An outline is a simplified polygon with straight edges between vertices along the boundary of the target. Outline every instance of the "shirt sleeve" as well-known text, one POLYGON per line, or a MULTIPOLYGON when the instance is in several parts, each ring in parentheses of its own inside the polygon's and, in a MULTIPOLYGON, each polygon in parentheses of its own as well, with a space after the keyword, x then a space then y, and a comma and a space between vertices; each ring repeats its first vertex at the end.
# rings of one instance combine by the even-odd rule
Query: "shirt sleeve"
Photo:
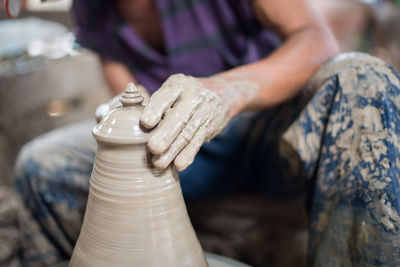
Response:
POLYGON ((240 22, 240 29, 247 38, 248 45, 253 42, 253 45, 257 46, 257 51, 265 51, 267 52, 260 57, 264 57, 281 45, 281 40, 277 34, 264 26, 256 17, 254 12, 253 5, 253 0, 227 0, 233 11, 240 22))

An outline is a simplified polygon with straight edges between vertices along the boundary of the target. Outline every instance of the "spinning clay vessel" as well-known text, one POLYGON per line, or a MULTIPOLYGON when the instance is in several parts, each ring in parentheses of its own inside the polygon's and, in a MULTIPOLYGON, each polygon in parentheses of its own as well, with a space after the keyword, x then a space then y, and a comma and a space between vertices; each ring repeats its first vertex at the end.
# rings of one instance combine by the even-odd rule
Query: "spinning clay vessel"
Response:
POLYGON ((70 266, 75 267, 83 267, 156 266, 170 267, 193 266, 207 266, 204 254, 190 222, 182 195, 177 173, 170 167, 164 171, 156 170, 150 165, 146 145, 149 134, 140 127, 140 117, 143 110, 142 102, 143 98, 133 84, 129 84, 125 92, 120 99, 122 106, 110 111, 93 130, 93 134, 97 141, 98 145, 95 162, 90 181, 90 186, 88 200, 82 228, 71 259, 70 266))

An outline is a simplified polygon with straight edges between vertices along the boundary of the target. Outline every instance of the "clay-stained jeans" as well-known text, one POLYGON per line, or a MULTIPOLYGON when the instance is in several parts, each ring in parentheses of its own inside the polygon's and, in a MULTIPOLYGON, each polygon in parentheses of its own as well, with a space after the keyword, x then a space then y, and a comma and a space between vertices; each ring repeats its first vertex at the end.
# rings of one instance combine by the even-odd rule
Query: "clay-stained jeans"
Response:
MULTIPOLYGON (((400 76, 396 71, 381 61, 363 54, 343 54, 323 66, 297 97, 275 108, 261 112, 244 114, 235 118, 219 136, 203 146, 193 164, 180 175, 184 196, 187 201, 244 190, 267 194, 289 195, 304 192, 307 196, 307 204, 311 219, 308 258, 308 266, 400 266, 400 76)), ((90 176, 95 154, 96 144, 90 133, 95 122, 86 122, 59 129, 33 140, 22 149, 17 162, 15 184, 23 203, 20 213, 20 221, 23 234, 23 266, 40 266, 47 265, 69 258, 78 235, 86 203, 90 176)))

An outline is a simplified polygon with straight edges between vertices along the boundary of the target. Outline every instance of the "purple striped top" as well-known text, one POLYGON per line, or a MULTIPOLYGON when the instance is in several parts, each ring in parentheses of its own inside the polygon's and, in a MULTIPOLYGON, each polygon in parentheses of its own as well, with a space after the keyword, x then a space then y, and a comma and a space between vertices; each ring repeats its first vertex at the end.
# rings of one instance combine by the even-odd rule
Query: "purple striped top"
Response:
POLYGON ((103 57, 121 62, 129 68, 140 83, 153 92, 171 75, 175 73, 182 73, 200 77, 208 76, 231 68, 258 60, 266 56, 280 44, 277 35, 265 28, 256 20, 252 11, 251 0, 155 0, 163 31, 166 50, 165 54, 161 54, 146 44, 132 28, 125 23, 111 0, 75 0, 73 6, 73 16, 75 24, 75 31, 78 43, 98 53, 103 57))

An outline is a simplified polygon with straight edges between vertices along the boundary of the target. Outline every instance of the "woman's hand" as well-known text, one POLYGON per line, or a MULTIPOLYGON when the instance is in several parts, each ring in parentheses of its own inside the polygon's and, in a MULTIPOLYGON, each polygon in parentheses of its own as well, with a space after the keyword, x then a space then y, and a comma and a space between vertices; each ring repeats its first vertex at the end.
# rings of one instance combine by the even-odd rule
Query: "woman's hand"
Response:
POLYGON ((188 167, 193 161, 202 144, 220 133, 227 124, 230 118, 230 105, 216 92, 210 90, 199 79, 181 74, 171 75, 158 91, 153 94, 141 117, 141 122, 144 127, 149 128, 157 127, 154 131, 148 142, 149 151, 154 154, 152 162, 154 166, 160 169, 165 169, 173 160, 177 170, 181 171, 188 167))

